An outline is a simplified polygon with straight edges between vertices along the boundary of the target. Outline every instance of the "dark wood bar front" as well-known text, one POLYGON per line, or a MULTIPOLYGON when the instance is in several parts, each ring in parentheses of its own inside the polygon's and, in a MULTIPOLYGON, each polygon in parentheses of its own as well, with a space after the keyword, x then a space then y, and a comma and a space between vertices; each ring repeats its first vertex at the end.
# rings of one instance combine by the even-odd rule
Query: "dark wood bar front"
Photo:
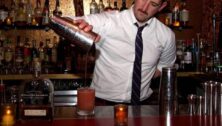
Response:
MULTIPOLYGON (((185 112, 181 114, 174 116, 160 116, 158 113, 158 106, 153 106, 145 105, 143 106, 139 106, 135 107, 129 106, 128 113, 128 126, 221 126, 222 124, 222 116, 190 116, 185 112)), ((55 117, 52 121, 40 120, 31 120, 17 121, 15 125, 16 126, 114 126, 114 115, 113 106, 97 106, 95 109, 95 115, 92 117, 85 118, 76 116, 75 112, 75 108, 67 108, 67 110, 57 110, 59 111, 54 114, 61 114, 59 115, 55 115, 55 117)))

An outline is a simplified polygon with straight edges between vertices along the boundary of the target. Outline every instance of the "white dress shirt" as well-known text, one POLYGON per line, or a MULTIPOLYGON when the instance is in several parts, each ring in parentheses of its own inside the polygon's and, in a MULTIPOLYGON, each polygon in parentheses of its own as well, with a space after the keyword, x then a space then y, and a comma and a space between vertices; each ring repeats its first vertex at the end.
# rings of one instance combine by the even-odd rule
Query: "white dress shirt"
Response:
MULTIPOLYGON (((96 45, 97 53, 97 57, 93 77, 92 86, 96 91, 96 97, 116 102, 130 102, 131 97, 132 79, 133 67, 135 56, 135 40, 137 31, 137 27, 135 24, 137 21, 133 13, 133 8, 131 7, 130 9, 120 12, 116 11, 112 12, 106 12, 98 14, 84 16, 85 20, 90 24, 93 25, 93 30, 97 33, 101 35, 101 40, 96 45)), ((148 98, 152 94, 152 90, 150 87, 151 80, 156 70, 157 69, 162 70, 162 67, 171 66, 174 64, 176 58, 175 35, 170 28, 166 26, 154 17, 147 21, 147 26, 142 30, 143 45, 142 68, 141 98, 140 99, 141 101, 148 98)))

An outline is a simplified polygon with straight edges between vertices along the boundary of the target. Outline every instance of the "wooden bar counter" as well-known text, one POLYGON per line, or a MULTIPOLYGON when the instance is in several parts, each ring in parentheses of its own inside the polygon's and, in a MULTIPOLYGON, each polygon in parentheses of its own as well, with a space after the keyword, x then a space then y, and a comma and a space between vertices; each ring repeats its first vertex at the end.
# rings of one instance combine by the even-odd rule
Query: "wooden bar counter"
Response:
MULTIPOLYGON (((128 126, 221 126, 222 124, 222 116, 189 116, 188 114, 184 113, 174 116, 169 117, 165 116, 160 116, 158 113, 158 106, 146 105, 142 105, 144 106, 128 106, 128 126)), ((115 126, 114 121, 114 115, 113 106, 97 106, 95 109, 95 115, 92 117, 78 117, 75 113, 75 107, 66 108, 60 109, 55 110, 55 117, 52 121, 40 120, 33 120, 17 121, 15 125, 16 126, 115 126)))

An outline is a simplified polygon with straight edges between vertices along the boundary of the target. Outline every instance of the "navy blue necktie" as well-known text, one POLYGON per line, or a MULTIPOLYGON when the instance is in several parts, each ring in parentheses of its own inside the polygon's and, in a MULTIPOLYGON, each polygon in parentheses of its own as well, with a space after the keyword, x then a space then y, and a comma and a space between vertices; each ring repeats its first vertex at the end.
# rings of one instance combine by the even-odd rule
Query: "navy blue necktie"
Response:
POLYGON ((140 103, 140 97, 141 81, 141 72, 142 58, 143 48, 142 31, 143 29, 146 25, 139 27, 136 23, 137 28, 138 26, 137 36, 136 34, 135 49, 135 58, 133 71, 132 86, 131 103, 133 105, 139 105, 140 103))

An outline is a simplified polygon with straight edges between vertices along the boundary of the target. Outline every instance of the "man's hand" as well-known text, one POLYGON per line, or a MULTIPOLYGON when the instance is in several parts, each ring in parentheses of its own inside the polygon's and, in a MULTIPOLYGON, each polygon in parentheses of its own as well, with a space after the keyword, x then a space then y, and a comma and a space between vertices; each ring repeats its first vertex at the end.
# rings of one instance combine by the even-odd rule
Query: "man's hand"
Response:
MULTIPOLYGON (((74 20, 73 23, 78 25, 78 27, 86 32, 88 32, 92 31, 93 27, 93 26, 88 23, 83 19, 76 19, 78 20, 74 20)), ((101 37, 102 36, 98 35, 95 40, 95 42, 99 42, 99 41, 101 37)))
POLYGON ((161 72, 157 69, 155 72, 154 76, 152 77, 155 78, 160 77, 161 76, 161 72))

